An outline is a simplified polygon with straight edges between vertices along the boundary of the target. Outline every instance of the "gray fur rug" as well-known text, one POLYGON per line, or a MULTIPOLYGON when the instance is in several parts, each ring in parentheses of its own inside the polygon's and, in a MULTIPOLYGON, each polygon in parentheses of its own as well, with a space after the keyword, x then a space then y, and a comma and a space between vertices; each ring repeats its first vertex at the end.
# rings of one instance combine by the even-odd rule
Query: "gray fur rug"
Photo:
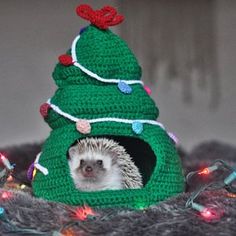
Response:
MULTIPOLYGON (((127 209, 108 209, 104 210, 94 209, 96 216, 91 217, 84 221, 80 221, 73 218, 75 207, 34 198, 30 194, 20 191, 11 191, 12 197, 9 199, 0 198, 0 207, 5 208, 5 216, 0 217, 0 235, 46 235, 50 236, 69 235, 102 235, 106 236, 111 235, 160 235, 173 236, 196 235, 200 236, 225 235, 236 235, 236 198, 231 197, 226 190, 222 189, 203 192, 195 201, 203 205, 209 205, 219 208, 222 214, 221 219, 210 222, 205 221, 197 212, 192 209, 185 208, 185 204, 192 191, 194 190, 194 185, 199 183, 195 182, 187 188, 187 192, 144 210, 134 211, 127 209)), ((196 170, 209 164, 216 159, 222 159, 232 166, 236 166, 236 148, 228 145, 217 142, 202 143, 189 153, 185 153, 183 150, 179 149, 183 164, 186 173, 192 170, 196 170)), ((18 147, 9 147, 0 149, 2 151, 7 154, 10 161, 17 164, 16 175, 27 184, 30 184, 24 178, 26 169, 32 161, 40 149, 40 145, 22 145, 18 147)), ((5 190, 0 188, 0 195, 5 190)))

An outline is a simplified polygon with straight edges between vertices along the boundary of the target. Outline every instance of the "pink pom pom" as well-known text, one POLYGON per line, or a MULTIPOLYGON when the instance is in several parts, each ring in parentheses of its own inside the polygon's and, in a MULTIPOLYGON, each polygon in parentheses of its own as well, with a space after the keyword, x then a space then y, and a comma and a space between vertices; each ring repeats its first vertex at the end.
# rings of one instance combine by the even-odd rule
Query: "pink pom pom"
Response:
POLYGON ((50 109, 50 105, 46 103, 43 103, 40 107, 40 113, 44 119, 45 118, 46 118, 48 114, 48 110, 50 109))
POLYGON ((76 126, 77 130, 81 133, 83 134, 87 134, 91 132, 91 127, 90 123, 86 120, 79 120, 78 122, 77 120, 76 126))
POLYGON ((144 88, 148 95, 151 95, 152 91, 151 90, 148 86, 144 86, 144 88))
POLYGON ((69 55, 64 54, 64 55, 59 56, 58 59, 60 63, 61 64, 65 66, 68 66, 73 65, 73 60, 71 56, 69 55))

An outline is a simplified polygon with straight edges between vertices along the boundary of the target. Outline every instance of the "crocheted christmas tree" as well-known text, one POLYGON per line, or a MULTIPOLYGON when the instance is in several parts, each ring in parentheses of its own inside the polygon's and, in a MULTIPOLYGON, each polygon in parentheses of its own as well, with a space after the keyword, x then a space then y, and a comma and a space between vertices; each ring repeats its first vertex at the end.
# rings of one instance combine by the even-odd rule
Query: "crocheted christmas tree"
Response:
POLYGON ((53 97, 39 109, 45 120, 52 129, 51 133, 43 145, 42 152, 35 162, 35 166, 38 170, 33 180, 33 191, 35 195, 49 200, 61 202, 73 205, 81 205, 86 204, 90 206, 107 207, 115 206, 137 208, 149 206, 183 191, 184 185, 181 164, 175 148, 173 140, 166 131, 163 125, 156 121, 160 112, 149 95, 150 90, 141 81, 141 69, 136 58, 125 42, 111 31, 108 27, 118 24, 123 20, 123 16, 119 15, 114 8, 107 6, 99 10, 94 11, 87 5, 82 5, 77 8, 77 14, 83 18, 90 21, 90 25, 80 31, 79 35, 75 38, 69 51, 60 57, 53 73, 53 78, 58 87, 53 97), (144 187, 140 189, 110 190, 91 192, 83 192, 76 189, 70 175, 67 157, 68 150, 75 141, 86 137, 104 137, 111 138, 119 142, 133 158, 143 177, 144 187))

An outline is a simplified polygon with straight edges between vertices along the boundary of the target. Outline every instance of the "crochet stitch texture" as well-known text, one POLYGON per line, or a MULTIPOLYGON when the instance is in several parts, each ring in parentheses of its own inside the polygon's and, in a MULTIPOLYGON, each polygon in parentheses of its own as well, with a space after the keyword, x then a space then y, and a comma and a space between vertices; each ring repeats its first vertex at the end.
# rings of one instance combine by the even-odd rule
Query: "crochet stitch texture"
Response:
MULTIPOLYGON (((102 122, 91 123, 91 130, 87 133, 82 133, 77 130, 75 122, 59 114, 54 110, 50 108, 50 104, 43 105, 43 115, 45 120, 52 129, 50 134, 43 146, 39 163, 49 171, 47 176, 38 170, 32 183, 35 196, 72 205, 85 205, 100 207, 119 207, 142 208, 156 203, 183 191, 184 185, 181 164, 172 140, 161 126, 141 122, 144 120, 156 121, 159 114, 158 108, 140 83, 127 84, 131 89, 131 93, 125 93, 120 90, 117 83, 102 82, 89 75, 73 64, 64 65, 58 62, 53 73, 53 78, 58 87, 50 102, 58 107, 64 112, 84 121, 99 118, 110 118, 125 119, 141 123, 130 124, 110 120, 102 122), (92 192, 82 192, 76 189, 70 175, 67 157, 68 148, 78 139, 97 136, 107 136, 120 139, 124 138, 132 143, 132 139, 144 144, 144 148, 150 148, 148 156, 132 156, 143 176, 145 185, 142 189, 111 190, 92 192), (149 159, 149 155, 153 155, 154 165, 149 159), (134 132, 133 127, 138 127, 138 132, 134 132)), ((113 79, 121 80, 125 83, 129 81, 140 81, 141 75, 141 69, 136 58, 124 41, 108 29, 100 29, 97 25, 91 24, 82 31, 75 47, 77 62, 93 73, 108 80, 113 79)), ((133 145, 137 154, 141 145, 133 145)), ((66 53, 71 57, 71 49, 66 53)))

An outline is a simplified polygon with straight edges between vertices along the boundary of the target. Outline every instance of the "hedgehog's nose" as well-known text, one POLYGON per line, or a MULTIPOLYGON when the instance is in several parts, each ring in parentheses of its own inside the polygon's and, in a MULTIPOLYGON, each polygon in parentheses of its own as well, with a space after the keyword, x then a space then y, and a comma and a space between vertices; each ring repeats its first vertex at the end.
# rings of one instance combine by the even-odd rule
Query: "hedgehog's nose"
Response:
POLYGON ((91 166, 87 166, 85 169, 86 172, 92 172, 93 170, 91 166))

